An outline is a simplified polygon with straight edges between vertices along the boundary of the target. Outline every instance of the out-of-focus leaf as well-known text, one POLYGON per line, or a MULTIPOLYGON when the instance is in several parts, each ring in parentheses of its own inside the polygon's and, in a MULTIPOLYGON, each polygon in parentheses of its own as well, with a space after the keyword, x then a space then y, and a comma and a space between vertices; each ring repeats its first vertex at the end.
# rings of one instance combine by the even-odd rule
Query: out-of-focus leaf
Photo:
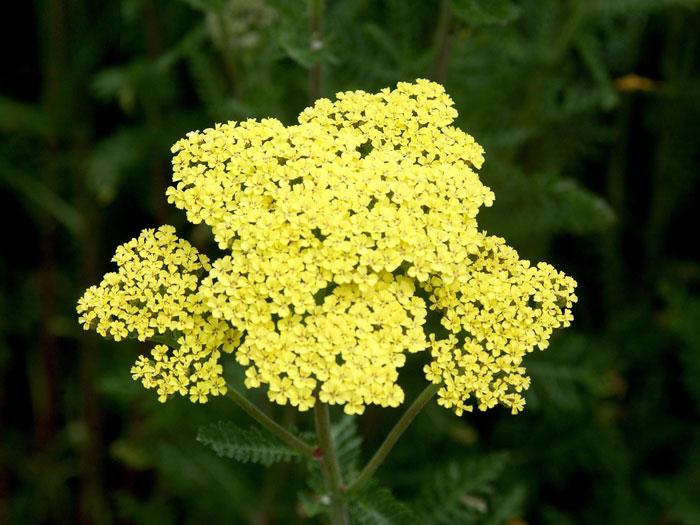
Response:
POLYGON ((130 169, 135 169, 139 162, 147 162, 151 145, 146 130, 140 128, 126 128, 115 132, 97 144, 91 152, 86 161, 86 182, 101 203, 110 203, 116 195, 121 182, 125 177, 130 169))
POLYGON ((4 161, 0 161, 0 180, 14 191, 19 197, 51 215, 73 234, 79 234, 84 225, 82 216, 76 209, 38 179, 20 169, 9 165, 4 161))
POLYGON ((196 25, 186 34, 178 40, 176 44, 161 55, 157 60, 155 64, 156 68, 162 71, 167 70, 179 61, 187 57, 188 53, 195 49, 204 42, 207 36, 205 23, 201 23, 196 25))
POLYGON ((515 524, 524 522, 522 519, 518 519, 522 514, 527 492, 523 485, 517 485, 493 498, 491 507, 492 511, 483 522, 483 525, 501 525, 509 523, 515 524))
POLYGON ((489 503, 485 498, 494 492, 494 484, 502 474, 508 462, 508 456, 504 453, 497 453, 486 456, 474 458, 460 463, 452 462, 441 468, 423 482, 415 505, 418 512, 425 522, 438 524, 475 523, 480 516, 490 511, 489 503))
POLYGON ((207 13, 213 11, 220 9, 223 3, 223 0, 178 0, 181 2, 196 10, 207 13))
POLYGON ((651 12, 676 7, 683 7, 693 9, 698 9, 698 2, 694 0, 597 0, 592 2, 594 10, 609 15, 639 14, 645 12, 651 12))
POLYGON ((603 109, 608 110, 612 109, 618 102, 619 98, 618 94, 614 88, 613 82, 607 70, 606 64, 604 64, 599 42, 591 35, 586 35, 577 39, 575 44, 576 48, 580 53, 583 59, 598 87, 601 94, 601 105, 603 109))
POLYGON ((321 58, 320 48, 315 50, 311 49, 309 41, 299 42, 295 35, 289 32, 284 32, 279 37, 279 44, 289 57, 298 64, 307 69, 313 67, 321 58))
POLYGON ((666 282, 662 284, 660 291, 668 306, 663 319, 665 324, 682 343, 678 347, 677 355, 683 365, 682 370, 682 377, 685 388, 695 401, 698 412, 700 411, 700 297, 692 295, 677 285, 666 282))
POLYGON ((187 56, 187 63, 195 88, 200 99, 212 116, 216 118, 222 118, 221 114, 224 101, 229 91, 225 81, 220 71, 207 53, 196 49, 191 49, 187 56))
POLYGON ((95 75, 92 82, 92 90, 99 99, 108 100, 116 99, 127 112, 132 110, 135 104, 137 87, 142 83, 152 65, 144 59, 136 59, 126 64, 121 66, 104 69, 95 75))
POLYGON ((419 525, 423 522, 408 506, 394 497, 390 490, 379 486, 375 483, 370 483, 357 492, 348 494, 348 510, 352 522, 361 525, 419 525))
POLYGON ((11 98, 0 96, 0 131, 10 133, 27 133, 42 136, 47 134, 51 128, 51 124, 50 120, 44 112, 38 107, 34 105, 25 103, 11 98))
POLYGON ((483 171, 482 179, 496 193, 496 201, 493 208, 482 210, 479 215, 480 223, 489 231, 510 238, 526 236, 550 235, 554 233, 569 233, 582 234, 602 231, 613 224, 615 216, 607 202, 572 179, 549 176, 539 176, 529 177, 517 168, 502 164, 491 164, 483 171))
POLYGON ((380 47, 397 63, 401 62, 402 53, 397 44, 383 28, 373 23, 367 23, 362 27, 365 33, 374 43, 380 47))
POLYGON ((607 373, 590 354, 597 348, 585 337, 567 334, 556 341, 551 348, 543 352, 536 351, 526 357, 525 365, 532 381, 530 388, 526 393, 527 408, 534 411, 546 408, 556 410, 560 413, 570 413, 581 412, 586 405, 586 400, 595 397, 600 398, 609 393, 610 383, 607 373))
POLYGON ((313 517, 323 512, 326 512, 329 507, 330 499, 327 495, 320 496, 316 495, 311 495, 305 492, 299 492, 299 503, 305 514, 305 517, 313 517))
POLYGON ((494 23, 503 24, 509 22, 517 17, 519 13, 519 7, 510 0, 450 0, 451 7, 456 17, 471 25, 493 24, 494 23))

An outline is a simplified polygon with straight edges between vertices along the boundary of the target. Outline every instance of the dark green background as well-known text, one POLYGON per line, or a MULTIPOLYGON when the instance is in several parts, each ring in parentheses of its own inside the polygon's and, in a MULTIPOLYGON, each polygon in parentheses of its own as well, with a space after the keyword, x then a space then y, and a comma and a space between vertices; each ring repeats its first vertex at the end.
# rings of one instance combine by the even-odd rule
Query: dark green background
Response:
MULTIPOLYGON (((15 15, 3 15, 3 65, 0 77, 0 196, 4 218, 0 230, 0 523, 132 523, 136 524, 305 523, 297 494, 309 494, 301 466, 291 463, 268 468, 223 460, 194 440, 198 426, 219 419, 246 420, 232 402, 218 398, 203 406, 178 397, 163 405, 130 378, 129 366, 147 347, 134 342, 113 343, 79 330, 74 305, 84 289, 113 268, 109 261, 116 246, 138 235, 142 228, 169 223, 204 251, 214 248, 208 229, 187 225, 183 214, 166 203, 171 145, 186 132, 222 121, 273 116, 290 125, 309 100, 309 69, 321 67, 323 96, 350 89, 374 90, 423 77, 443 81, 460 114, 457 124, 485 147, 487 159, 480 176, 496 192, 495 206, 479 214, 480 225, 503 237, 527 259, 548 261, 577 279, 579 299, 572 328, 556 334, 548 351, 527 358, 533 382, 525 412, 515 417, 502 408, 457 417, 433 403, 424 410, 378 472, 378 479, 404 501, 415 502, 439 476, 443 496, 471 510, 476 523, 587 524, 700 524, 700 290, 698 178, 700 171, 700 3, 696 0, 574 0, 328 1, 323 16, 323 48, 312 52, 307 3, 281 0, 127 0, 107 2, 37 0, 14 3, 15 15), (499 463, 479 487, 469 484, 488 461, 499 463), (12 28, 20 28, 23 39, 9 38, 12 28), (505 451, 504 461, 488 454, 505 451)), ((400 413, 400 409, 369 409, 358 421, 367 459, 400 413)), ((267 404, 263 391, 248 393, 279 420, 312 430, 310 417, 267 404)), ((402 372, 401 382, 410 400, 424 385, 418 356, 402 372)), ((226 375, 236 382, 242 371, 228 362, 226 375)))

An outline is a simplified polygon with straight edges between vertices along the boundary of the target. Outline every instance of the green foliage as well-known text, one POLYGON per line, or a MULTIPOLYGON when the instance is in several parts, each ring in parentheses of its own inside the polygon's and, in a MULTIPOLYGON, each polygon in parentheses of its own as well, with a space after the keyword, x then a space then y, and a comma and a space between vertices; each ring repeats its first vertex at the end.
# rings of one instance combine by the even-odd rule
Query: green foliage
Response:
MULTIPOLYGON (((343 414, 336 423, 331 425, 331 432, 338 461, 341 469, 341 473, 346 484, 350 482, 357 474, 360 458, 362 439, 357 433, 357 417, 343 414)), ((306 461, 307 473, 306 483, 314 493, 313 497, 305 492, 300 492, 300 499, 308 516, 316 514, 327 507, 327 503, 320 500, 318 496, 327 493, 324 483, 319 460, 306 461)), ((301 436, 306 442, 316 444, 317 438, 315 434, 309 433, 301 436)))
POLYGON ((455 15, 469 25, 474 25, 498 23, 502 24, 510 21, 517 17, 519 13, 519 7, 510 0, 450 0, 451 7, 455 15))
POLYGON ((361 450, 362 441, 362 437, 357 434, 357 418, 344 414, 338 422, 332 425, 332 433, 335 449, 344 479, 349 480, 353 478, 357 473, 361 450))
POLYGON ((528 236, 533 237, 550 235, 565 232, 583 234, 604 231, 612 225, 614 220, 614 213, 606 201, 583 187, 575 179, 546 175, 528 176, 521 170, 514 166, 498 165, 486 167, 483 179, 498 196, 493 210, 484 210, 482 223, 488 230, 508 238, 528 236))
POLYGON ((658 11, 671 8, 680 7, 693 9, 697 9, 699 4, 694 0, 617 0, 613 1, 607 0, 598 0, 592 3, 595 9, 599 10, 608 15, 617 15, 634 14, 658 11))
MULTIPOLYGON (((167 204, 164 192, 170 177, 169 148, 180 136, 223 120, 274 117, 291 124, 309 101, 309 68, 321 65, 324 97, 350 88, 371 91, 423 76, 444 82, 460 114, 457 124, 484 146, 486 162, 479 175, 497 194, 494 206, 479 213, 479 223, 492 234, 504 236, 528 259, 552 261, 579 281, 573 332, 552 339, 552 347, 525 360, 532 379, 524 414, 514 417, 499 409, 458 418, 432 403, 413 423, 377 474, 384 484, 355 494, 349 508, 355 521, 394 523, 411 515, 399 501, 410 502, 425 523, 504 523, 513 518, 544 524, 698 523, 700 514, 700 413, 698 320, 700 256, 692 231, 698 220, 700 89, 700 4, 694 0, 485 0, 324 2, 322 46, 310 47, 309 3, 280 0, 125 0, 94 11, 82 0, 66 3, 39 0, 20 4, 20 17, 37 41, 8 48, 0 100, 0 197, 8 219, 0 230, 0 523, 320 523, 329 503, 317 461, 307 461, 308 490, 288 448, 245 424, 245 416, 221 399, 196 407, 181 399, 161 405, 128 377, 135 356, 150 351, 133 340, 118 347, 74 330, 76 297, 109 270, 112 251, 146 225, 174 224, 203 251, 215 249, 206 228, 186 229, 182 215, 167 204), (221 453, 248 460, 285 460, 270 467, 224 461, 209 450, 215 442, 221 453), (496 450, 511 450, 511 469, 477 458, 496 450), (205 448, 191 439, 199 426, 213 441, 205 448), (210 422, 231 418, 222 428, 210 422), (444 50, 444 77, 438 65, 444 50)), ((361 418, 337 418, 333 431, 346 484, 358 473, 361 441, 365 460, 381 442, 401 409, 368 410, 361 418)), ((421 390, 422 355, 411 356, 399 379, 406 393, 421 390)), ((311 416, 278 410, 278 418, 303 430, 314 427, 311 416)), ((233 384, 241 384, 242 372, 232 360, 224 368, 233 384)), ((257 404, 267 403, 264 393, 250 392, 257 404)))
POLYGON ((503 473, 508 461, 508 456, 505 452, 475 458, 458 463, 452 462, 437 470, 423 481, 416 503, 416 507, 420 515, 426 523, 444 524, 461 523, 483 523, 482 519, 494 508, 493 503, 487 498, 494 493, 496 483, 503 473))
POLYGON ((559 413, 581 413, 585 411, 586 401, 592 398, 604 398, 609 392, 605 361, 598 356, 589 357, 593 344, 589 338, 569 334, 565 337, 557 338, 552 344, 551 351, 537 352, 531 355, 525 361, 532 383, 526 394, 527 406, 532 410, 547 410, 559 413))
POLYGON ((11 98, 0 96, 0 131, 7 133, 28 133, 40 136, 45 136, 50 129, 51 124, 46 114, 42 112, 40 108, 11 98))
POLYGON ((677 357, 682 365, 682 380, 685 388, 696 404, 696 410, 700 415, 700 331, 699 327, 700 319, 700 298, 677 286, 666 283, 662 287, 661 292, 668 305, 665 315, 665 322, 672 334, 680 343, 677 348, 677 357))
POLYGON ((131 127, 126 129, 118 130, 95 145, 86 161, 85 174, 86 184, 94 194, 100 203, 109 203, 117 196, 119 189, 130 174, 138 171, 140 163, 148 156, 151 139, 147 129, 131 127))
POLYGON ((396 499, 389 489, 379 486, 375 483, 371 482, 358 491, 348 495, 348 510, 352 524, 363 525, 421 525, 421 519, 405 504, 396 499))
POLYGON ((253 427, 245 429, 237 426, 233 423, 220 421, 218 423, 201 427, 197 434, 197 441, 209 447, 222 457, 230 458, 243 463, 249 462, 267 465, 283 461, 289 461, 299 457, 299 453, 295 450, 290 448, 273 436, 263 432, 257 428, 253 427))
POLYGON ((193 49, 187 55, 187 62, 193 83, 199 97, 208 112, 212 114, 212 117, 221 120, 223 116, 220 111, 225 101, 227 94, 227 87, 220 70, 216 68, 210 54, 201 50, 193 49))
POLYGON ((84 226, 83 219, 78 210, 54 191, 46 184, 32 175, 19 168, 9 165, 4 159, 0 159, 0 182, 12 189, 17 196, 27 203, 28 209, 38 217, 42 211, 51 215, 57 223, 69 230, 74 235, 80 234, 84 226))

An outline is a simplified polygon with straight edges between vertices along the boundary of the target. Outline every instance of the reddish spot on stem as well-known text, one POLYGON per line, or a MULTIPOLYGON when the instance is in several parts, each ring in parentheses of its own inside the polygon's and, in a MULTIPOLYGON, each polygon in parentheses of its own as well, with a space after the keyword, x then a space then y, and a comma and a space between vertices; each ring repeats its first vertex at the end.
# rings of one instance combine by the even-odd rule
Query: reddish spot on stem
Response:
POLYGON ((313 458, 318 460, 322 460, 323 456, 323 453, 320 447, 316 447, 313 451, 312 456, 313 458))

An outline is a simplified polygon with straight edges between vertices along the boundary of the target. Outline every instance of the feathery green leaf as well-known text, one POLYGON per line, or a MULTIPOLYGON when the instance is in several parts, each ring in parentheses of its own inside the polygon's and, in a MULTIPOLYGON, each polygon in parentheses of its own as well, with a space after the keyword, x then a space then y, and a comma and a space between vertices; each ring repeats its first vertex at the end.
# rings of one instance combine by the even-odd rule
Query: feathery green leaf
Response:
POLYGON ((421 525, 421 519, 405 504, 395 498, 389 489, 379 486, 373 482, 366 486, 361 490, 348 495, 348 510, 352 524, 363 525, 421 525))
POLYGON ((243 463, 249 462, 267 465, 299 458, 300 454, 283 443, 273 436, 269 435, 254 427, 246 429, 238 427, 232 423, 221 421, 215 424, 200 427, 197 436, 197 441, 211 448, 220 456, 230 458, 243 463))
POLYGON ((493 485, 501 475, 506 466, 508 457, 505 453, 498 453, 472 459, 460 464, 453 462, 449 463, 424 481, 416 503, 416 507, 419 514, 427 523, 444 524, 451 524, 458 523, 462 524, 473 523, 489 510, 489 504, 485 497, 493 492, 493 485))

